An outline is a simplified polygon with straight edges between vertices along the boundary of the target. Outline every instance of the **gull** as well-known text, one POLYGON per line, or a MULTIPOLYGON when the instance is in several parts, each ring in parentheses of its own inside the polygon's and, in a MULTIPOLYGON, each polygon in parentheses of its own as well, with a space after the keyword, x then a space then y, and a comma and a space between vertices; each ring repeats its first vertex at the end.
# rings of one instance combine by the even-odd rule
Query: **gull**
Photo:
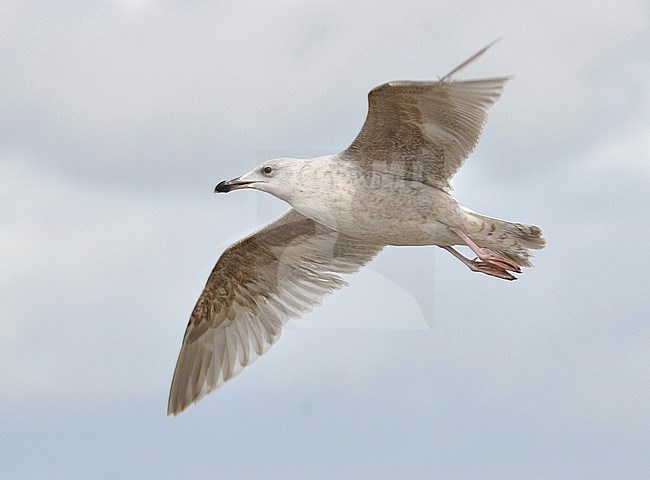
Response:
POLYGON ((435 245, 449 252, 472 271, 507 280, 514 280, 523 267, 531 267, 529 249, 542 249, 545 242, 538 227, 489 217, 462 206, 450 194, 450 180, 477 144, 490 106, 497 100, 510 76, 458 82, 451 77, 482 55, 492 44, 488 45, 437 81, 394 81, 375 87, 368 95, 368 114, 362 129, 350 146, 338 154, 306 159, 282 158, 270 160, 237 178, 220 182, 214 192, 224 193, 244 189, 254 189, 272 194, 291 205, 287 214, 227 248, 217 262, 191 314, 173 376, 168 405, 168 415, 176 415, 236 375, 264 353, 278 340, 284 325, 320 304, 324 296, 346 285, 341 275, 355 273, 386 246, 435 245), (466 245, 477 257, 468 259, 453 246, 466 245))

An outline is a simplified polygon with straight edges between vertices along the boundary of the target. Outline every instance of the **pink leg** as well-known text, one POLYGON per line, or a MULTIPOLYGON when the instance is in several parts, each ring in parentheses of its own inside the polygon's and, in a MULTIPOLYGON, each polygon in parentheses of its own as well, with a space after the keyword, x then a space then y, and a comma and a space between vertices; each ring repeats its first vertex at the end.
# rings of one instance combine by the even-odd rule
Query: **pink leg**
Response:
POLYGON ((506 258, 500 256, 480 247, 470 239, 468 235, 460 229, 456 227, 451 227, 451 231, 461 238, 466 245, 478 256, 478 258, 484 262, 498 266, 505 270, 513 271, 517 273, 521 273, 521 268, 514 262, 506 258))
POLYGON ((499 265, 494 263, 481 261, 477 258, 473 260, 467 258, 450 246, 440 246, 445 250, 449 252, 457 258, 473 271, 482 273, 499 278, 507 280, 516 280, 516 277, 507 271, 506 269, 499 265))

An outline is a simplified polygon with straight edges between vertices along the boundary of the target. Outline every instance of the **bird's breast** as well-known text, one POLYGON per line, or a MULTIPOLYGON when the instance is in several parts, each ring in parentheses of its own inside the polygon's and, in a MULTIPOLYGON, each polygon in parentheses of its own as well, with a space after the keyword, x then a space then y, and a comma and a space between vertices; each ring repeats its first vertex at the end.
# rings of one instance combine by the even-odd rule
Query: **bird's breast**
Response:
POLYGON ((322 182, 318 191, 304 192, 290 204, 302 214, 332 229, 370 242, 387 245, 415 245, 448 244, 450 233, 445 219, 451 217, 458 206, 454 199, 445 192, 421 183, 392 178, 388 179, 375 178, 367 179, 349 175, 344 180, 338 179, 332 182, 322 182))

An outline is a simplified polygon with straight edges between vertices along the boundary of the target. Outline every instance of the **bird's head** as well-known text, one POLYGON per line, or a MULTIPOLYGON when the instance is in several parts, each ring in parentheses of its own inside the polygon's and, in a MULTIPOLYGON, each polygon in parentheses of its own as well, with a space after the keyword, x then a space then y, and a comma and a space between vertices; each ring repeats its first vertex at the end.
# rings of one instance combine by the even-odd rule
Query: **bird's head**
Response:
POLYGON ((290 203, 295 194, 301 190, 301 180, 304 174, 304 170, 308 163, 309 159, 278 158, 263 163, 251 171, 237 178, 220 182, 215 188, 215 193, 227 193, 231 191, 247 188, 255 189, 269 193, 277 197, 290 203))

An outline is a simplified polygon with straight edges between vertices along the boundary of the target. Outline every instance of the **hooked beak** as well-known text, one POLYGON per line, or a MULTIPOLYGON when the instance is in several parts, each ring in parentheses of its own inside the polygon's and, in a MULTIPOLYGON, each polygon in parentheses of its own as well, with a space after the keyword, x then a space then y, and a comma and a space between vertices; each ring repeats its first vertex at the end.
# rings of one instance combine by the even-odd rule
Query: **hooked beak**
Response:
POLYGON ((222 181, 215 188, 215 193, 227 193, 234 190, 245 188, 249 185, 257 182, 251 181, 244 181, 240 180, 241 177, 233 179, 222 181))

